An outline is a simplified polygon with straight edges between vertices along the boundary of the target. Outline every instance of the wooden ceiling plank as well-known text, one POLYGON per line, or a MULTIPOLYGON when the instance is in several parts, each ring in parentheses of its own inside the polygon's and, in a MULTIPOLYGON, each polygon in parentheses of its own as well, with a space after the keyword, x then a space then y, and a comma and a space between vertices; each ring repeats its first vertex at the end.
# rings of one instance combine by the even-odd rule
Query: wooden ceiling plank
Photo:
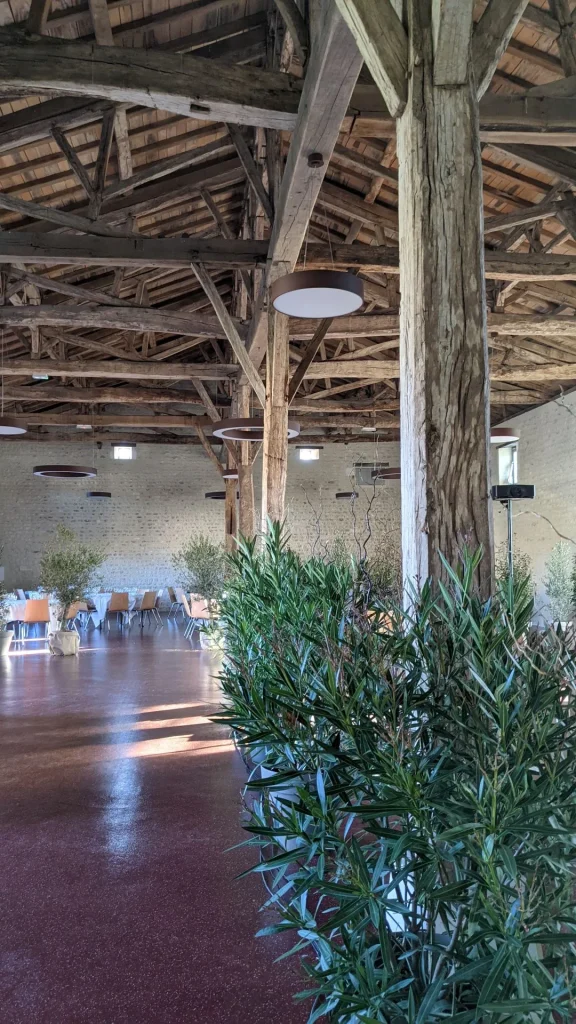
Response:
POLYGON ((205 380, 228 380, 237 376, 238 368, 236 364, 191 363, 183 364, 157 362, 152 360, 139 362, 116 360, 103 361, 28 359, 5 359, 3 372, 7 376, 27 376, 47 373, 51 376, 70 378, 81 377, 135 380, 160 379, 177 381, 198 379, 205 380))
POLYGON ((515 28, 527 5, 528 0, 490 0, 474 30, 472 40, 472 57, 478 93, 480 98, 487 90, 500 60, 507 48, 515 28))

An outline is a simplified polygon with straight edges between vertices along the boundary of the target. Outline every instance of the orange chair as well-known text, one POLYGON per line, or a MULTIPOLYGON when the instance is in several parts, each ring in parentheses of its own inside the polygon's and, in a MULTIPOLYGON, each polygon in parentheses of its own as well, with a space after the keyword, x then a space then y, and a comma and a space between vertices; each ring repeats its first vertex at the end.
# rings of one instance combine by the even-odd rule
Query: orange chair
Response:
POLYGON ((78 601, 68 607, 65 618, 69 628, 73 629, 77 631, 76 620, 81 616, 85 616, 85 622, 89 612, 88 605, 85 601, 78 601))
POLYGON ((112 592, 106 613, 106 620, 110 630, 110 614, 116 614, 118 623, 121 628, 125 624, 130 625, 129 606, 129 596, 128 592, 112 592))
POLYGON ((146 591, 139 606, 141 629, 144 625, 144 615, 147 614, 149 622, 153 617, 157 623, 161 625, 163 624, 160 614, 156 606, 157 596, 157 592, 150 591, 146 591))
POLYGON ((24 614, 20 629, 20 634, 21 638, 28 635, 30 625, 43 624, 45 628, 44 633, 45 639, 47 635, 47 628, 50 621, 49 598, 42 598, 40 599, 27 599, 25 605, 24 614))

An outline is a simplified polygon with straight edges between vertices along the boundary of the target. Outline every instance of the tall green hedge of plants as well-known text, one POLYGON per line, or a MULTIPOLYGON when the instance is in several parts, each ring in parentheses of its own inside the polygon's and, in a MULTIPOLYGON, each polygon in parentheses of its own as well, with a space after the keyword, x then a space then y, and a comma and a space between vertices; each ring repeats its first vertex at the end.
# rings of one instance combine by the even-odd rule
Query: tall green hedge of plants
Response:
POLYGON ((449 584, 425 588, 411 616, 377 602, 361 571, 316 560, 300 561, 274 527, 262 553, 246 542, 235 556, 222 611, 227 650, 222 676, 226 703, 219 718, 230 725, 253 768, 248 786, 249 840, 256 856, 253 870, 264 875, 276 920, 262 932, 291 932, 308 979, 302 997, 309 1008, 309 1022, 415 1024, 485 1022, 551 1022, 571 1019, 576 1003, 574 872, 576 864, 576 771, 575 666, 560 637, 528 633, 532 604, 526 583, 484 604, 474 594, 475 557, 465 558, 460 575, 447 570, 449 584))

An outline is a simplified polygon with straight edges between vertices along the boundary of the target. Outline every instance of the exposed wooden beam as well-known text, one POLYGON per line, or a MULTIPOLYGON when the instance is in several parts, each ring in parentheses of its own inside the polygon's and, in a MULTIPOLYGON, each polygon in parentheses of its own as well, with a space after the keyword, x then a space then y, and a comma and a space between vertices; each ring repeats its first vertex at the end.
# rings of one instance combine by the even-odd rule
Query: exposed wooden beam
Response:
POLYGON ((33 202, 22 200, 15 196, 0 192, 0 208, 22 214, 23 216, 45 221, 67 228, 84 232, 91 235, 114 237, 125 237, 127 232, 110 227, 101 221, 97 222, 59 209, 53 206, 44 206, 33 202))
POLYGON ((468 74, 470 55, 470 45, 473 21, 473 0, 432 0, 432 23, 434 58, 434 84, 439 85, 456 85, 465 83, 468 74))
POLYGON ((268 264, 260 300, 256 302, 247 348, 256 366, 261 364, 267 348, 266 300, 268 287, 277 277, 294 269, 321 186, 363 61, 352 36, 331 0, 324 0, 321 6, 321 20, 308 63, 296 125, 292 138, 278 196, 275 202, 275 219, 269 247, 268 264), (311 154, 319 154, 315 161, 310 160, 311 154))
POLYGON ((570 151, 552 147, 542 146, 514 145, 506 142, 502 142, 497 145, 504 153, 515 158, 521 163, 547 173, 570 187, 576 187, 576 155, 570 151))
POLYGON ((232 123, 227 125, 228 131, 246 174, 248 182, 261 206, 270 225, 273 223, 274 215, 269 195, 264 187, 258 168, 242 132, 239 127, 232 123))
MULTIPOLYGON (((114 131, 116 138, 119 174, 121 179, 129 179, 133 173, 127 118, 125 109, 119 106, 114 113, 114 131)), ((109 8, 106 0, 89 0, 90 11, 92 19, 96 41, 100 46, 114 46, 114 40, 110 18, 109 8)))
POLYGON ((129 307, 133 305, 130 301, 119 299, 107 293, 95 288, 88 288, 71 284, 59 277, 49 277, 22 270, 18 270, 11 266, 10 271, 10 276, 16 283, 15 287, 18 287, 20 282, 25 282, 33 284, 41 290, 65 295, 83 302, 89 302, 93 304, 101 304, 122 307, 129 307))
POLYGON ((73 98, 69 96, 51 99, 0 117, 0 153, 8 152, 16 147, 24 147, 49 136, 53 127, 57 127, 62 130, 76 128, 81 125, 88 125, 99 119, 110 102, 104 99, 73 98))
POLYGON ((405 107, 407 95, 408 39, 401 21, 391 0, 379 0, 378 5, 371 0, 336 0, 336 4, 352 33, 376 84, 380 91, 392 116, 399 116, 405 107))
POLYGON ((290 380, 288 387, 288 406, 292 403, 309 367, 314 359, 321 345, 329 330, 332 320, 328 318, 320 321, 308 346, 290 380))
POLYGON ((558 26, 557 43, 563 70, 566 76, 576 75, 576 39, 574 15, 568 0, 549 0, 551 14, 558 26))
POLYGON ((88 387, 78 388, 70 386, 59 386, 49 382, 21 386, 5 383, 5 399, 11 401, 41 403, 82 403, 135 405, 168 404, 186 404, 197 405, 201 404, 195 392, 182 389, 134 387, 127 386, 115 387, 88 387))
POLYGON ((103 200, 109 159, 112 145, 115 120, 114 108, 109 108, 103 115, 99 145, 94 172, 94 195, 89 207, 89 214, 92 219, 98 217, 103 200))
MULTIPOLYGON (((129 307, 105 306, 70 306, 62 303, 15 307, 8 305, 0 308, 0 324, 6 327, 13 326, 19 327, 44 325, 71 328, 82 327, 96 329, 124 330, 141 332, 150 331, 194 337, 227 337, 224 327, 214 319, 205 320, 198 317, 189 317, 185 314, 166 312, 162 310, 134 305, 129 307)), ((236 323, 231 321, 236 334, 240 337, 236 323)))
POLYGON ((33 374, 45 374, 56 377, 73 378, 77 377, 140 380, 148 379, 183 380, 192 380, 196 378, 203 380, 225 380, 236 377, 238 370, 237 364, 190 363, 183 364, 155 361, 138 361, 130 362, 119 360, 100 361, 31 359, 24 358, 20 359, 5 360, 3 370, 4 376, 29 376, 33 374))
POLYGON ((29 263, 60 264, 64 263, 118 267, 123 266, 167 266, 187 268, 193 262, 199 261, 214 266, 234 268, 261 266, 265 265, 268 243, 248 240, 231 241, 215 238, 183 239, 152 239, 139 236, 116 238, 113 244, 103 244, 99 239, 53 233, 49 235, 20 232, 5 231, 0 234, 0 263, 29 263))
POLYGON ((201 264, 193 264, 192 268, 198 280, 211 302, 217 317, 236 358, 253 389, 261 405, 265 405, 265 389, 254 365, 233 320, 225 306, 213 281, 205 267, 201 264))
POLYGON ((266 360, 266 398, 265 402, 261 514, 263 534, 267 531, 268 521, 283 522, 285 514, 285 500, 287 469, 288 436, 288 386, 289 358, 288 317, 272 309, 268 316, 269 332, 269 342, 266 360))
POLYGON ((309 52, 310 44, 307 24, 295 0, 274 0, 275 4, 279 11, 294 44, 295 49, 302 64, 305 65, 309 52))
POLYGON ((479 97, 483 95, 488 88, 500 60, 507 47, 516 26, 528 4, 528 0, 490 0, 480 20, 474 30, 472 41, 472 57, 474 69, 474 75, 479 97))
POLYGON ((546 200, 536 205, 509 213, 491 216, 484 220, 484 234, 511 229, 521 225, 533 223, 548 218, 557 216, 562 204, 557 199, 554 201, 546 200))
POLYGON ((4 88, 41 90, 108 99, 116 103, 144 106, 211 121, 242 123, 289 130, 293 128, 300 98, 300 82, 292 77, 250 67, 220 64, 210 59, 182 54, 176 63, 172 54, 154 50, 102 46, 45 37, 33 41, 3 29, 0 35, 0 63, 4 88))
POLYGON ((52 0, 31 0, 31 3, 27 21, 27 28, 30 34, 34 34, 41 35, 45 34, 52 0))
MULTIPOLYGON (((46 235, 7 231, 0 234, 0 263, 71 264, 113 266, 154 266, 183 267, 201 263, 209 267, 237 269, 264 266, 268 243, 255 240, 227 240, 215 238, 185 238, 153 239, 141 237, 90 238, 60 234, 46 235)), ((561 281, 576 280, 576 256, 567 254, 502 252, 488 249, 485 254, 485 270, 487 279, 561 281)), ((350 245, 335 242, 330 245, 312 243, 308 245, 306 265, 314 268, 331 267, 397 274, 399 269, 398 249, 386 246, 372 246, 354 243, 350 245)))
POLYGON ((211 462, 215 467, 220 477, 222 477, 224 469, 212 447, 208 441, 204 430, 202 426, 196 423, 196 431, 197 433, 203 448, 211 462))
POLYGON ((89 202, 92 202, 94 195, 94 185, 84 165, 79 158, 78 155, 68 141, 63 131, 57 126, 53 126, 51 133, 53 139, 60 149, 66 158, 74 175, 87 195, 89 202))

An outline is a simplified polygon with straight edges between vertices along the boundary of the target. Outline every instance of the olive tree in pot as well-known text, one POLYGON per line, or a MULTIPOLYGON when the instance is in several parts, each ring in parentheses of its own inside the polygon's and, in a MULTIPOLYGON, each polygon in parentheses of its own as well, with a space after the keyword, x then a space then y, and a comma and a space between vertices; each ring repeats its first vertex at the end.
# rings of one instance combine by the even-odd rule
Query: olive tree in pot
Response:
POLYGON ((48 635, 51 653, 66 655, 78 654, 79 636, 75 630, 67 629, 68 613, 72 605, 86 599, 88 591, 98 583, 97 570, 103 563, 106 556, 102 551, 81 543, 77 538, 73 531, 62 525, 58 525, 55 537, 42 556, 40 567, 40 582, 43 590, 54 595, 58 605, 58 630, 48 635))
POLYGON ((3 583, 0 579, 0 656, 8 654, 14 635, 14 631, 6 629, 6 591, 3 583))
POLYGON ((208 537, 200 534, 192 536, 172 558, 172 564, 178 575, 178 581, 187 592, 204 600, 209 614, 206 623, 211 627, 207 630, 201 630, 200 639, 202 646, 213 646, 219 642, 219 635, 215 623, 218 613, 218 603, 224 591, 226 568, 226 554, 223 547, 210 541, 208 537))

